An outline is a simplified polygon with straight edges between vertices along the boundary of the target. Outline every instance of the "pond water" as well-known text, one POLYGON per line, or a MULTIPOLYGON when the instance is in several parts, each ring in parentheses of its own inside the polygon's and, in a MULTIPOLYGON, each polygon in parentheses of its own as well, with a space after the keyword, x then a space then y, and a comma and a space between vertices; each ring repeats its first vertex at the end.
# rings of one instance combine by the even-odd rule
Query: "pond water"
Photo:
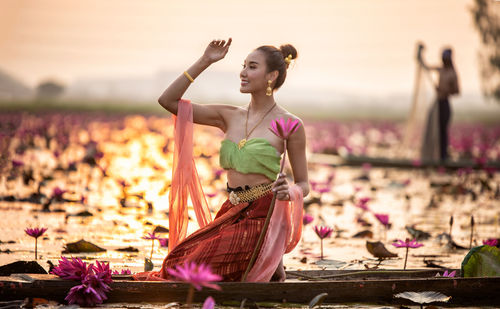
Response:
MULTIPOLYGON (((11 127, 3 126, 2 153, 2 170, 0 182, 0 210, 3 217, 0 221, 0 265, 20 260, 34 260, 34 239, 25 234, 24 229, 30 227, 47 227, 47 232, 38 240, 38 262, 48 270, 47 260, 56 264, 66 244, 84 239, 106 249, 103 253, 80 253, 63 255, 80 257, 86 261, 108 261, 114 270, 129 269, 133 272, 144 271, 144 258, 151 255, 151 241, 141 238, 159 226, 168 227, 168 190, 171 180, 172 150, 172 124, 170 119, 137 115, 120 116, 61 114, 37 116, 12 114, 1 116, 10 119, 11 127), (125 252, 116 250, 131 246, 139 252, 125 252), (77 216, 81 211, 89 211, 90 216, 77 216), (49 211, 42 210, 50 199, 49 211), (31 195, 34 200, 26 201, 31 195)), ((451 233, 456 244, 469 248, 471 236, 471 215, 475 222, 471 245, 481 245, 483 240, 500 237, 499 174, 488 170, 402 169, 393 168, 333 166, 310 163, 309 176, 313 189, 306 199, 306 210, 315 220, 304 227, 302 240, 284 260, 287 270, 328 269, 403 268, 405 250, 391 245, 397 239, 413 238, 404 227, 411 226, 431 234, 431 238, 421 241, 422 247, 410 250, 406 269, 426 268, 426 263, 432 262, 447 268, 459 268, 467 250, 452 249, 437 235, 450 232, 450 216, 454 218, 451 233), (381 241, 390 252, 397 253, 399 257, 380 261, 367 251, 366 241, 381 241), (317 225, 328 226, 334 229, 331 237, 324 240, 324 260, 320 262, 320 241, 312 228, 317 225), (390 227, 384 226, 373 214, 388 214, 390 227), (355 233, 368 229, 372 234, 367 238, 354 238, 355 233), (357 206, 362 198, 369 198, 366 211, 357 206)), ((201 180, 211 208, 214 214, 226 198, 225 172, 218 167, 218 149, 223 136, 218 132, 206 127, 195 127, 195 157, 201 180)), ((151 257, 156 270, 168 251, 155 242, 151 257)), ((189 233, 197 229, 196 221, 190 221, 189 233)), ((106 304, 106 307, 133 306, 129 304, 106 304)), ((334 306, 334 308, 363 307, 355 305, 334 306)), ((492 144, 498 148, 498 139, 492 144)), ((191 208, 190 217, 195 218, 191 208)))

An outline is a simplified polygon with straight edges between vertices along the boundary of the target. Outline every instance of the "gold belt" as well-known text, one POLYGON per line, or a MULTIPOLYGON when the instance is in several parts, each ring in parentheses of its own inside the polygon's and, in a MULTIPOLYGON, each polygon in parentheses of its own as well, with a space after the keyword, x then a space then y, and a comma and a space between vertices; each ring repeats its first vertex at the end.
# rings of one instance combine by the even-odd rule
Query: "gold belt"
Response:
POLYGON ((241 203, 250 202, 258 199, 262 197, 271 192, 272 187, 274 183, 269 183, 267 184, 263 184, 255 186, 247 190, 237 191, 231 191, 229 195, 229 199, 232 205, 237 205, 241 203))

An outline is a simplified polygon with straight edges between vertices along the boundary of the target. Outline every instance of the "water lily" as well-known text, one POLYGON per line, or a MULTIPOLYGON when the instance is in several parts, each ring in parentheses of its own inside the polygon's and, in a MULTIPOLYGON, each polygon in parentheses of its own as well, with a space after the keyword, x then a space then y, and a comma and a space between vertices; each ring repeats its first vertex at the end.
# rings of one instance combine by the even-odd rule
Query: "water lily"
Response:
POLYGON ((304 214, 303 217, 303 225, 306 225, 310 223, 314 220, 314 217, 312 215, 308 214, 304 214))
POLYGON ((390 225, 389 220, 389 216, 386 214, 381 214, 375 213, 374 215, 379 222, 385 227, 388 228, 390 225))
POLYGON ((112 271, 112 274, 115 275, 131 275, 132 273, 130 269, 121 269, 121 271, 115 270, 112 271))
POLYGON ((442 275, 439 273, 436 274, 436 277, 455 277, 456 273, 456 271, 455 270, 449 273, 448 270, 445 270, 445 271, 442 275))
POLYGON ((218 290, 222 289, 216 284, 210 282, 219 281, 223 278, 218 275, 213 273, 208 265, 204 264, 197 265, 196 263, 192 262, 187 262, 182 265, 178 265, 173 268, 167 269, 167 272, 175 278, 188 283, 198 290, 201 290, 203 286, 218 290))
POLYGON ((56 275, 64 279, 69 280, 83 280, 86 276, 91 268, 91 265, 88 265, 79 258, 72 257, 70 261, 65 257, 61 257, 61 259, 58 266, 54 267, 51 273, 56 275))
POLYGON ((152 258, 152 257, 154 246, 154 240, 160 239, 154 232, 153 233, 149 233, 145 236, 141 237, 144 239, 147 240, 152 240, 152 245, 150 257, 150 261, 152 258))
POLYGON ((112 283, 112 274, 109 263, 107 263, 96 261, 96 265, 92 264, 88 265, 79 258, 72 258, 71 261, 64 257, 60 258, 59 265, 54 268, 51 273, 57 275, 63 279, 80 281, 82 284, 72 287, 65 299, 70 304, 77 304, 81 306, 94 306, 103 303, 103 301, 107 299, 106 293, 112 289, 108 285, 112 283))
POLYGON ((58 187, 53 188, 52 197, 53 198, 56 200, 61 201, 63 198, 63 194, 67 192, 67 191, 62 189, 58 187))
POLYGON ((15 169, 16 168, 24 166, 24 162, 23 161, 14 159, 13 161, 12 159, 12 165, 15 169))
POLYGON ((362 170, 364 174, 368 174, 370 171, 372 167, 373 166, 369 163, 363 163, 362 166, 362 170))
POLYGON ((47 230, 49 228, 26 228, 25 230, 26 234, 27 234, 32 237, 35 238, 35 260, 37 260, 37 241, 38 237, 42 236, 47 230))
POLYGON ((488 238, 490 239, 484 240, 482 241, 483 245, 496 246, 498 245, 498 240, 493 238, 488 238))
POLYGON ((100 280, 109 285, 112 281, 112 275, 109 263, 107 263, 96 261, 96 266, 95 266, 91 264, 91 267, 93 271, 99 279, 100 280))
POLYGON ((271 122, 271 127, 270 129, 274 134, 283 139, 288 139, 289 136, 295 132, 300 125, 299 120, 295 119, 288 118, 286 122, 283 117, 279 119, 276 119, 271 122))
POLYGON ((328 238, 330 237, 333 231, 333 229, 329 227, 319 226, 321 227, 316 226, 315 225, 314 230, 319 238, 320 238, 321 246, 321 260, 323 260, 323 239, 328 238))
POLYGON ((362 198, 361 198, 356 202, 355 207, 357 207, 365 211, 370 211, 370 210, 367 203, 372 199, 368 197, 364 197, 362 198))
POLYGON ((398 248, 406 248, 406 251, 404 265, 404 270, 406 269, 407 261, 408 254, 409 248, 418 248, 423 246, 423 244, 417 242, 416 239, 411 240, 411 242, 407 237, 405 241, 399 240, 396 241, 398 242, 391 244, 394 246, 398 248))
POLYGON ((178 265, 173 268, 168 268, 167 271, 169 274, 179 280, 190 284, 190 288, 188 294, 186 302, 188 307, 190 307, 193 297, 194 293, 194 289, 201 290, 203 286, 218 290, 222 289, 216 284, 211 282, 222 280, 222 277, 212 272, 209 266, 203 263, 199 265, 193 262, 186 262, 182 265, 178 265))
POLYGON ((88 284, 81 284, 71 288, 68 294, 65 298, 69 304, 77 304, 80 306, 92 306, 103 303, 104 299, 102 297, 100 293, 99 293, 93 288, 88 284))
POLYGON ((168 247, 169 239, 167 238, 160 238, 158 239, 161 247, 168 247))
POLYGON ((288 118, 286 122, 283 117, 279 119, 274 119, 271 123, 271 127, 269 130, 279 137, 284 140, 284 149, 283 158, 281 164, 280 173, 282 173, 286 156, 287 148, 287 143, 288 139, 300 126, 299 120, 295 119, 288 118))
POLYGON ((215 305, 215 299, 214 301, 213 297, 209 296, 210 297, 207 297, 202 306, 202 309, 214 309, 215 305))

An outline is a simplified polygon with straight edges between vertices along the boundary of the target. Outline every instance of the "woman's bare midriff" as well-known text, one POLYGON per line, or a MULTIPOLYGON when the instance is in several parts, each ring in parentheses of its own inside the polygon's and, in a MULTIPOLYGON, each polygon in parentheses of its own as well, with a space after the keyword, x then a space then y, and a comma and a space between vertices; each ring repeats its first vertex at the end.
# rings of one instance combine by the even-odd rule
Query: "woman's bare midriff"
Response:
POLYGON ((227 181, 230 188, 235 188, 240 186, 244 188, 246 184, 251 187, 258 185, 272 182, 270 179, 263 175, 254 173, 246 174, 241 173, 233 169, 229 169, 227 172, 227 181))

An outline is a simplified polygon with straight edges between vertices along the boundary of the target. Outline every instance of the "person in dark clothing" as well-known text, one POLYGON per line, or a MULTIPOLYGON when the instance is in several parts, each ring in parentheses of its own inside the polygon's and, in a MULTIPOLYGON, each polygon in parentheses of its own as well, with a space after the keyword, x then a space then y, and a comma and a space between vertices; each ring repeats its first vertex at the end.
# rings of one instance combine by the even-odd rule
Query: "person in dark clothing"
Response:
POLYGON ((440 157, 442 161, 446 160, 448 157, 447 147, 448 149, 448 131, 451 115, 451 110, 449 100, 449 96, 459 94, 458 78, 452 60, 452 51, 449 47, 442 50, 442 67, 440 66, 431 67, 426 65, 419 51, 418 59, 423 68, 429 71, 433 70, 438 72, 439 76, 439 80, 436 87, 438 104, 439 124, 440 157))

